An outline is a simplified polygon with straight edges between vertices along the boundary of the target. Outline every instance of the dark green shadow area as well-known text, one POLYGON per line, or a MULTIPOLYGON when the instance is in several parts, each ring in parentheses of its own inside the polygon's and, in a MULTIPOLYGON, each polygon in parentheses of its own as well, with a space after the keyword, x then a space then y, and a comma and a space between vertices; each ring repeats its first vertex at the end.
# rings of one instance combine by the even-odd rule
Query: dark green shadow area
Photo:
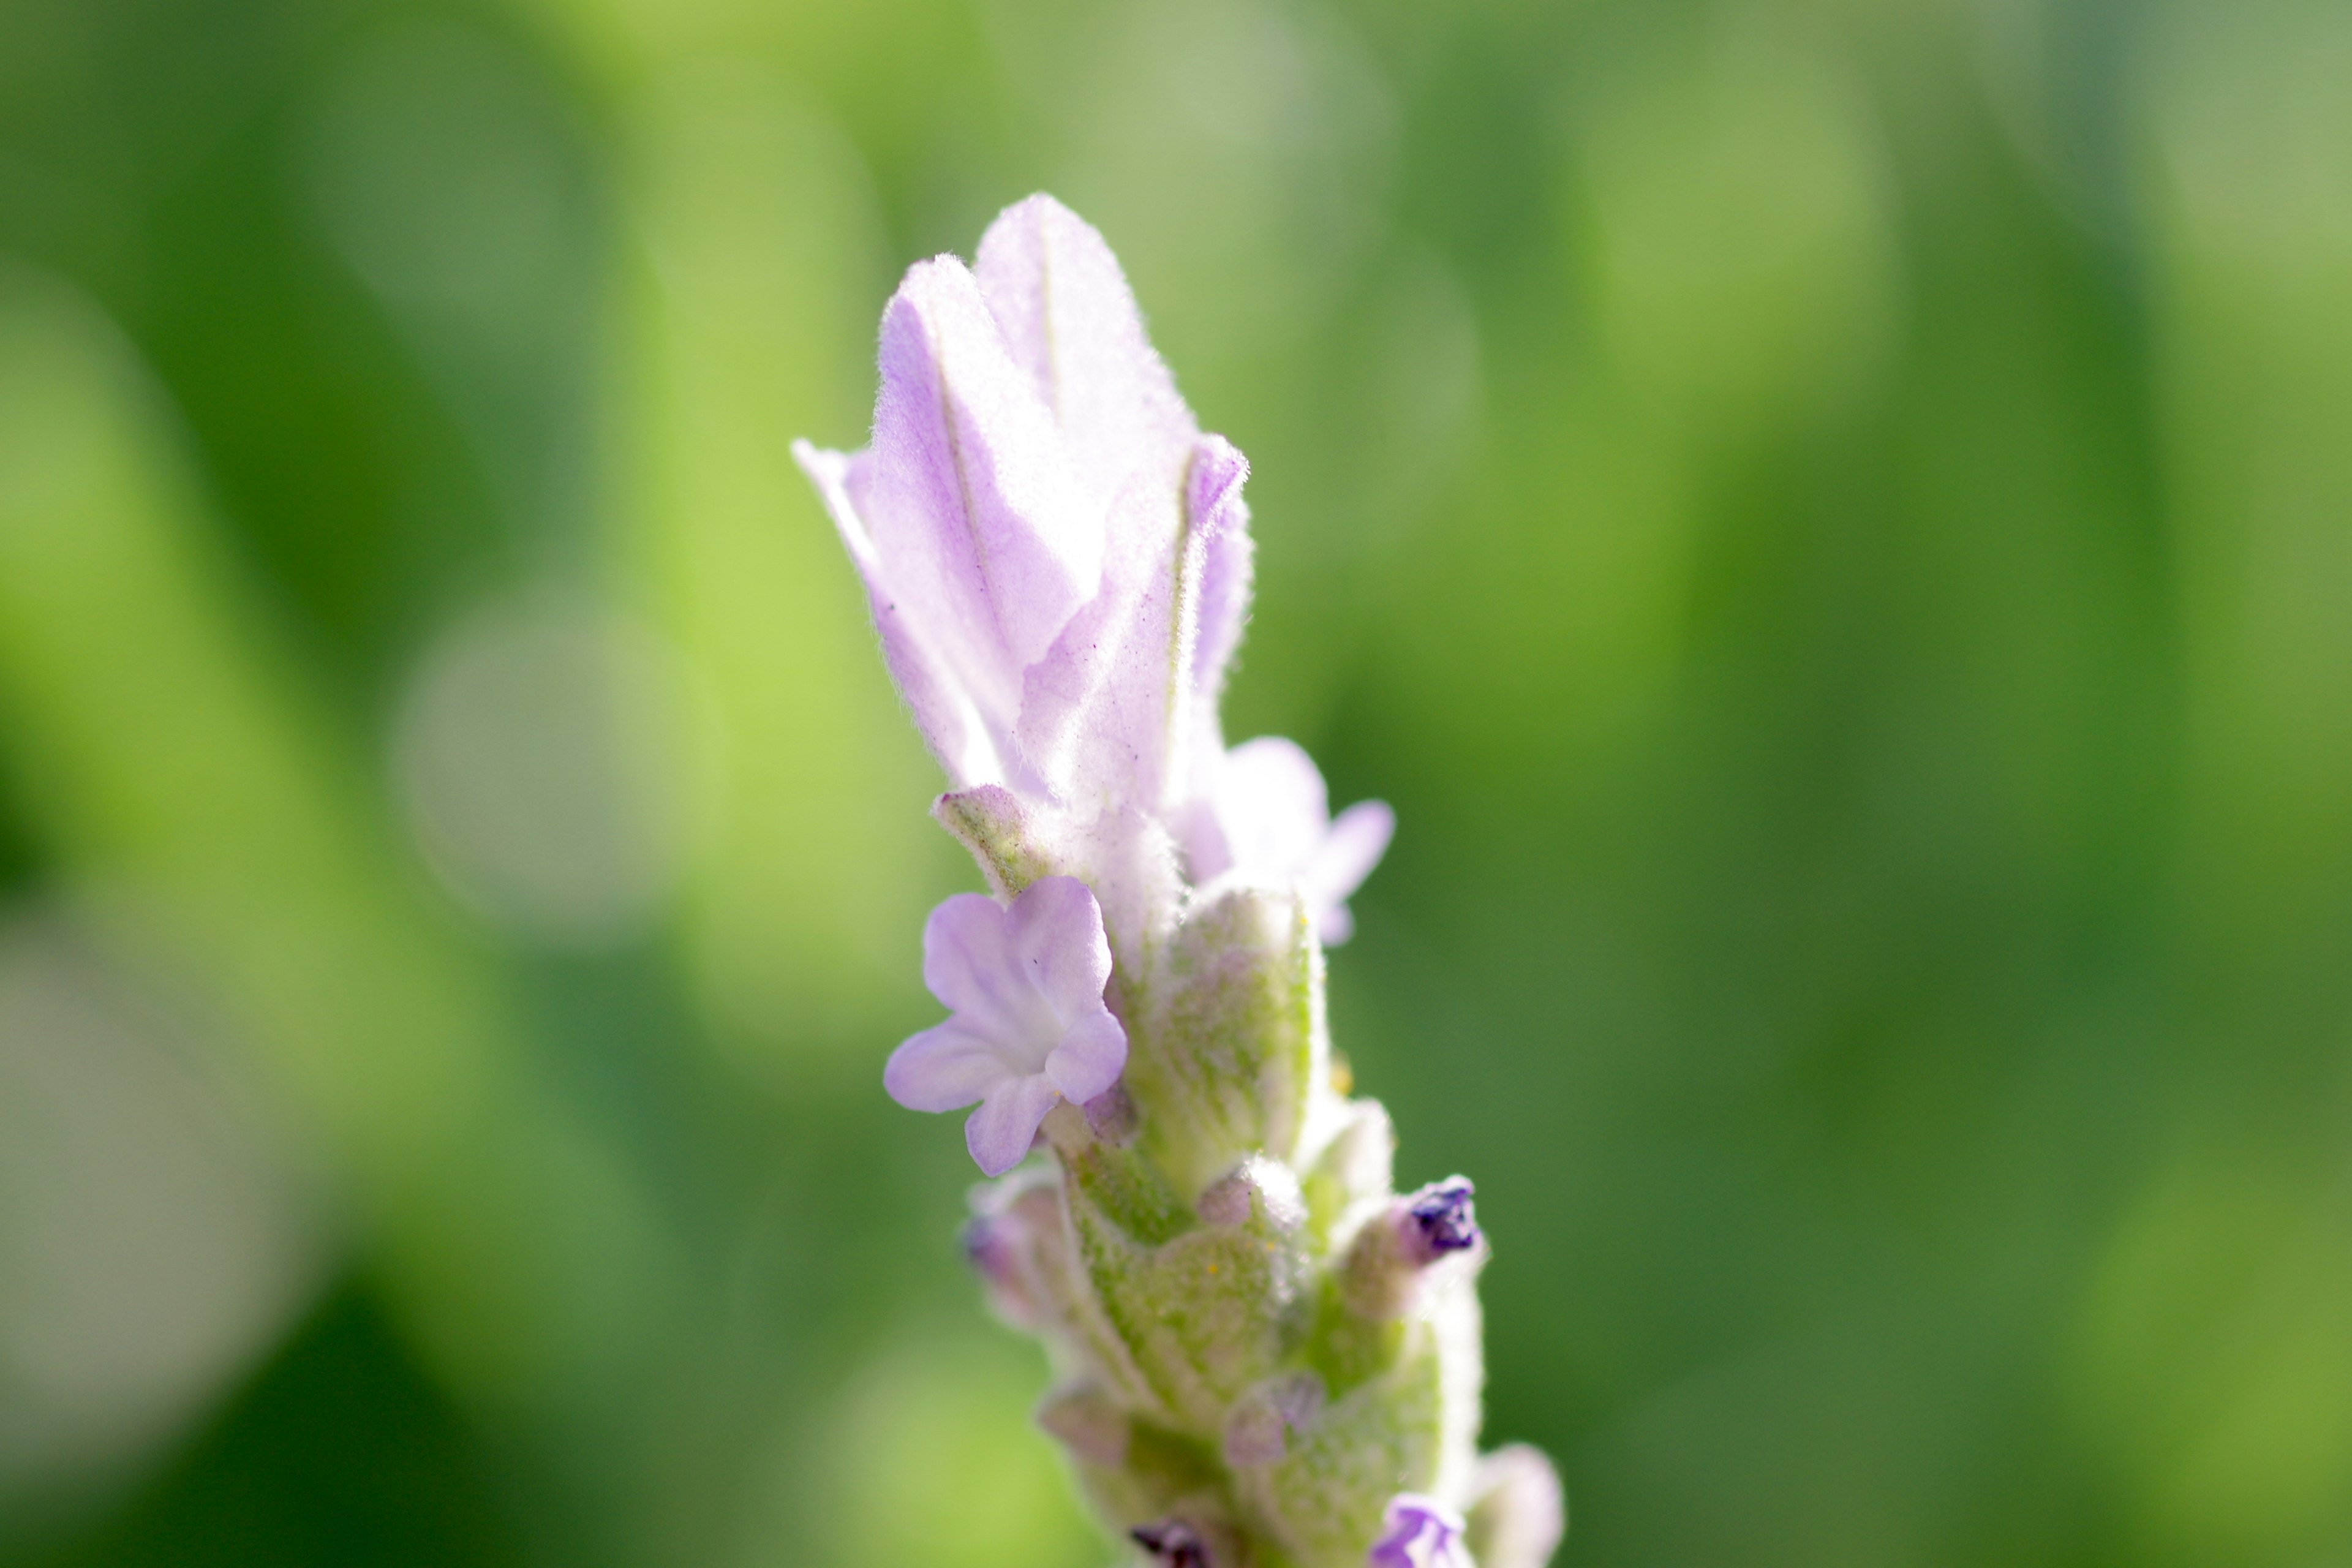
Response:
POLYGON ((178 1460, 95 1531, 38 1552, 5 1557, 10 1568, 362 1568, 433 1564, 448 1568, 487 1568, 522 1562, 521 1534, 493 1496, 489 1468, 455 1413, 408 1357, 381 1310, 362 1287, 348 1283, 337 1289, 178 1460))

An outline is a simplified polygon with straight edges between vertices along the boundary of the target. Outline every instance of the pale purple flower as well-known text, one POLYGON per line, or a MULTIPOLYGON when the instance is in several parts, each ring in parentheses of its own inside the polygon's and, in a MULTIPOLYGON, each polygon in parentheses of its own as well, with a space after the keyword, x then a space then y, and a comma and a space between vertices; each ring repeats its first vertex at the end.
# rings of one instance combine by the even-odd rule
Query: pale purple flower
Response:
POLYGON ((1079 826, 1123 809, 1171 816, 1186 791, 1185 751, 1206 726, 1246 606, 1249 549, 1238 485, 1246 467, 1227 442, 1202 435, 1150 342, 1118 261, 1097 232, 1051 197, 1038 195, 1003 212, 983 238, 975 270, 947 256, 913 267, 885 312, 873 444, 853 456, 795 444, 866 582, 887 663, 920 728, 958 790, 995 783, 1079 826))
POLYGON ((1465 1523, 1459 1513, 1436 1499, 1415 1493, 1400 1493, 1388 1503, 1382 1534, 1368 1553, 1368 1568, 1475 1568, 1463 1539, 1465 1523))
POLYGON ((1231 749, 1213 769, 1191 822, 1187 846, 1194 880, 1204 882, 1222 877, 1257 885, 1295 887, 1306 901, 1326 944, 1342 943, 1352 933, 1352 919, 1345 902, 1379 862, 1394 831, 1394 814, 1383 801, 1363 801, 1331 817, 1326 784, 1311 759, 1295 742, 1277 737, 1261 737, 1231 749))
POLYGON ((885 1069, 885 1087, 898 1103, 917 1110, 944 1111, 979 1105, 967 1123, 967 1143, 975 1161, 991 1177, 1003 1173, 1024 1158, 1046 1113, 1063 1098, 1082 1104, 1110 1089, 1125 1067, 1128 1045, 1124 1029, 1104 1003, 1112 963, 1099 909, 1091 890, 1075 878, 1049 877, 1035 881, 1004 908, 982 894, 955 895, 935 909, 925 930, 924 979, 930 992, 953 1012, 949 1021, 911 1037, 893 1053, 885 1069))

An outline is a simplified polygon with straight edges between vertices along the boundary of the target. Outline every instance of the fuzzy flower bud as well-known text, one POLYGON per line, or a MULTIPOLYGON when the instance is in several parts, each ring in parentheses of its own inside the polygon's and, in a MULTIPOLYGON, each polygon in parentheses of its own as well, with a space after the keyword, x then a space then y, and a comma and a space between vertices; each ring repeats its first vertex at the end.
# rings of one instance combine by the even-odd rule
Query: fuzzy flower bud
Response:
POLYGON ((1386 1214, 1362 1227, 1348 1254, 1342 1288, 1348 1305, 1360 1317, 1375 1320, 1394 1319, 1410 1311, 1420 1298, 1428 1277, 1449 1259, 1460 1258, 1475 1265, 1483 1252, 1484 1237, 1475 1222, 1472 1183, 1458 1174, 1424 1187, 1391 1205, 1386 1214))

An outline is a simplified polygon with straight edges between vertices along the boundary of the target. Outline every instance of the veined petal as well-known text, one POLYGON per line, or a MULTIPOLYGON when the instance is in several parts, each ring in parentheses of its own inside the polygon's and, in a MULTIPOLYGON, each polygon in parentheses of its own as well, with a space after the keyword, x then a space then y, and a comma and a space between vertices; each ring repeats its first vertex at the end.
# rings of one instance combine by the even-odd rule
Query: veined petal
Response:
POLYGON ((1001 1175, 1020 1163, 1026 1154, 1047 1111, 1063 1097, 1043 1075, 1005 1079, 995 1084, 966 1123, 967 1147, 984 1173, 992 1177, 1001 1175))
POLYGON ((793 457, 816 487, 867 589, 870 608, 889 674, 942 769, 961 786, 1001 780, 1006 776, 1001 741, 950 666, 924 640, 893 595, 860 511, 857 496, 870 487, 870 453, 845 454, 795 440, 793 457))
POLYGON ((1077 1018, 1046 1061, 1045 1076, 1064 1096, 1081 1105, 1108 1090, 1118 1082, 1125 1066, 1129 1049, 1126 1033, 1115 1016, 1097 1000, 1091 1012, 1077 1018))
POLYGON ((1017 710, 1020 670, 1044 655, 1076 610, 1099 587, 1105 540, 1100 504, 1085 491, 1066 446, 1027 373, 1013 362, 970 272, 952 257, 912 267, 884 314, 881 348, 882 389, 877 404, 866 526, 893 591, 972 691, 981 707, 1006 722, 1017 710))
POLYGON ((1111 972, 1111 958, 1100 910, 1091 889, 1075 878, 1057 876, 1040 879, 1017 897, 1004 917, 1007 942, 1060 1020, 1066 1023, 1102 1009, 1104 989, 1111 972))
POLYGON ((955 1012, 969 1028, 990 1038, 1013 1070, 1034 1071, 1059 1036, 1061 1025, 1020 958, 1008 929, 1006 912, 991 899, 981 894, 958 894, 941 901, 927 921, 924 937, 924 981, 934 996, 955 1012))
MULTIPOLYGON (((1171 530, 1163 554, 1152 559, 1124 552, 1112 555, 1098 596, 1077 612, 1048 654, 1025 672, 1015 744, 1025 763, 1076 816, 1085 816, 1122 803, 1156 810, 1168 792, 1170 752, 1176 738, 1173 675, 1180 629, 1176 625, 1175 539, 1171 530)), ((1123 513, 1139 503, 1131 490, 1118 503, 1123 513)))
POLYGON ((1015 746, 1029 767, 1081 816, 1121 803, 1174 820, 1195 788, 1196 748, 1223 751, 1215 715, 1223 675, 1246 611, 1251 550, 1240 490, 1247 462, 1222 437, 1208 435, 1192 443, 1181 484, 1171 488, 1133 479, 1115 502, 1103 587, 1095 600, 1077 613, 1045 659, 1027 671, 1015 746), (1217 647, 1203 661, 1202 637, 1213 635, 1217 647), (1143 538, 1155 542, 1149 550, 1127 547, 1143 538))
POLYGON ((960 1016, 912 1036, 895 1050, 886 1065, 883 1083, 893 1100, 909 1110, 935 1112, 961 1109, 978 1102, 998 1084, 1014 1075, 990 1040, 960 1016))
POLYGON ((950 1009, 962 1009, 988 1000, 995 988, 990 975, 1009 966, 1012 952, 1004 931, 1003 910, 992 900, 982 894, 965 893, 950 896, 933 910, 925 927, 923 976, 928 990, 950 1009))
POLYGON ((1167 368, 1150 343, 1137 303, 1115 256, 1099 233, 1052 196, 1039 194, 1006 209, 990 227, 979 248, 976 269, 981 289, 1014 359, 1027 371, 1094 492, 1107 503, 1138 473, 1173 473, 1198 430, 1167 368))

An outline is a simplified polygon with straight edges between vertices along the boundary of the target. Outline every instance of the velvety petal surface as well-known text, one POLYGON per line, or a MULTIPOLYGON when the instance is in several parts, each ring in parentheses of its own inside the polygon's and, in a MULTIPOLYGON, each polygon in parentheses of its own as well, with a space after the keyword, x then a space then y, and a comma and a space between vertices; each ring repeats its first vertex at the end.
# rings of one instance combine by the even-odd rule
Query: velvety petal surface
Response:
POLYGON ((1249 511, 1242 491, 1249 471, 1245 457, 1223 437, 1212 434, 1200 438, 1187 481, 1192 528, 1202 557, 1196 587, 1197 624, 1191 677, 1193 697, 1212 735, 1227 673, 1246 621, 1254 566, 1254 543, 1248 530, 1249 511))
POLYGON ((982 894, 952 896, 935 910, 925 928, 925 985, 967 1026, 991 1038, 1010 1072, 1037 1072, 1065 1027, 1016 942, 1014 922, 1010 913, 982 894))
POLYGON ((949 663, 927 639, 893 595, 863 519, 859 498, 870 489, 871 453, 843 454, 801 440, 793 443, 793 455, 818 490, 866 587, 870 609, 889 673, 932 752, 950 777, 963 785, 1003 780, 1008 773, 1003 754, 1009 734, 1009 722, 991 723, 949 663))
POLYGON ((1063 1095, 1080 1105, 1108 1090, 1118 1080, 1126 1063, 1129 1049, 1126 1035, 1115 1016, 1097 1000, 1091 1011, 1076 1019, 1047 1060, 1045 1076, 1063 1095))
POLYGON ((1260 737, 1234 747, 1226 755, 1216 788, 1216 811, 1234 868, 1250 877, 1282 882, 1296 879, 1310 866, 1328 826, 1328 794, 1319 771, 1301 746, 1282 737, 1260 737))
POLYGON ((908 1110, 940 1113, 976 1103, 1012 1072, 990 1037, 959 1017, 916 1034, 896 1049, 886 1065, 883 1083, 893 1100, 908 1110))
POLYGON ((982 1172, 992 1177, 1006 1173, 1024 1158, 1047 1111, 1063 1097, 1043 1076, 1003 1079, 992 1089, 966 1123, 967 1147, 982 1172))
POLYGON ((1033 979, 1032 983, 1065 1025, 1103 1009, 1103 993, 1111 971, 1111 959, 1101 911, 1093 892, 1083 882, 1070 877, 1047 877, 1035 881, 1017 898, 1004 915, 1009 946, 1033 979))
POLYGON ((983 237, 975 265, 980 287, 1014 360, 1026 370, 1089 486, 1106 504, 1139 475, 1174 474, 1197 433, 1195 421, 1150 340, 1139 310, 1117 258, 1098 231, 1050 195, 1039 194, 1004 210, 983 237))
POLYGON ((882 579, 983 710, 1007 717, 1017 711, 1020 672, 1045 654, 1072 616, 1100 586, 1104 544, 1101 510, 1079 479, 1071 455, 1027 373, 1013 362, 969 270, 945 256, 912 268, 884 315, 871 481, 862 511, 882 579))

